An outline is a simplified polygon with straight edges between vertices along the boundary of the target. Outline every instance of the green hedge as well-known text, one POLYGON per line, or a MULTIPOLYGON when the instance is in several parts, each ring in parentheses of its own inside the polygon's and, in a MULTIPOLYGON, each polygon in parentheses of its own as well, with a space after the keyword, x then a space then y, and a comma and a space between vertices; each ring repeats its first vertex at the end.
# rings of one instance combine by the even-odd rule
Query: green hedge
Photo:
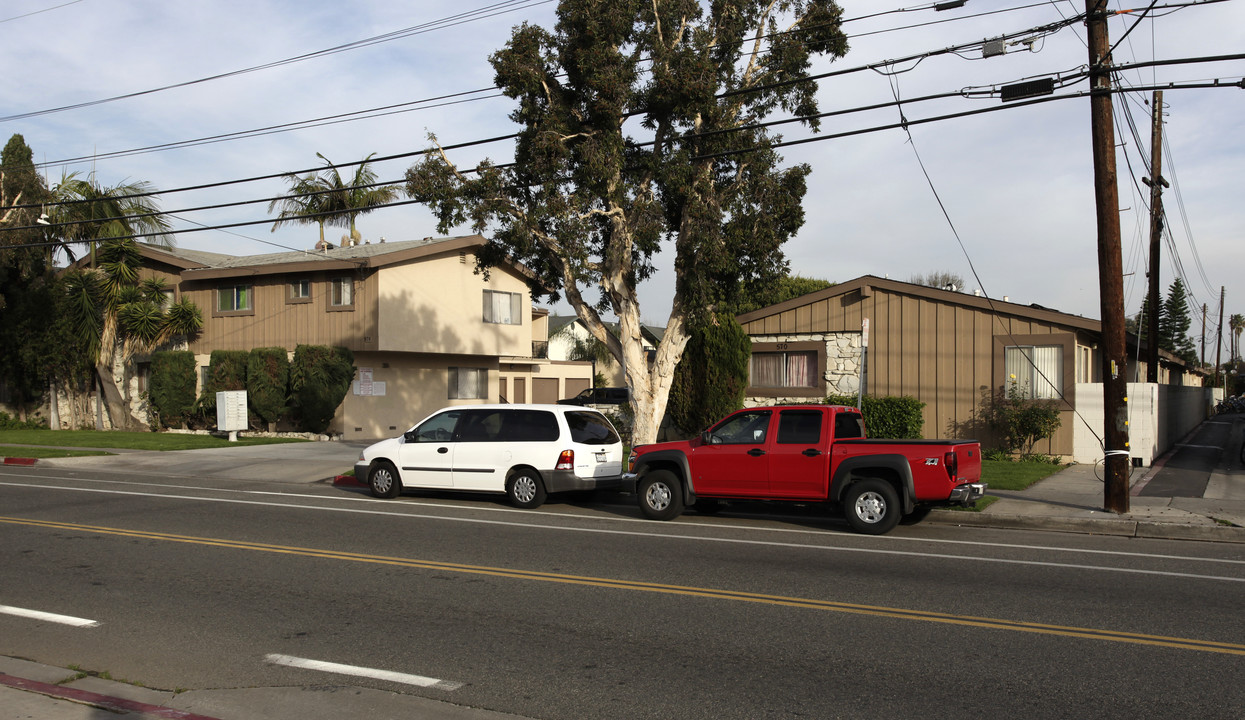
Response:
POLYGON ((290 372, 291 395, 304 431, 320 433, 328 428, 339 406, 349 390, 354 376, 353 354, 348 348, 323 346, 300 345, 295 348, 294 360, 290 372))
MULTIPOLYGON (((908 396, 891 396, 881 397, 865 396, 862 400, 862 414, 864 418, 867 436, 872 438, 919 439, 923 437, 923 418, 922 413, 925 403, 908 396)), ((855 406, 856 396, 831 395, 825 399, 828 404, 855 406)))
POLYGON ((688 343, 674 375, 668 401, 668 410, 671 421, 683 435, 694 436, 731 412, 742 408, 748 381, 751 340, 741 326, 731 316, 718 317, 717 324, 692 328, 688 343))
POLYGON ((196 399, 195 391, 196 385, 196 365, 194 353, 187 351, 163 351, 152 354, 149 395, 152 406, 158 414, 158 420, 161 427, 184 426, 194 411, 196 399))
POLYGON ((254 348, 249 354, 246 370, 246 385, 249 407, 263 421, 271 425, 276 423, 288 410, 290 367, 287 351, 283 347, 254 348))

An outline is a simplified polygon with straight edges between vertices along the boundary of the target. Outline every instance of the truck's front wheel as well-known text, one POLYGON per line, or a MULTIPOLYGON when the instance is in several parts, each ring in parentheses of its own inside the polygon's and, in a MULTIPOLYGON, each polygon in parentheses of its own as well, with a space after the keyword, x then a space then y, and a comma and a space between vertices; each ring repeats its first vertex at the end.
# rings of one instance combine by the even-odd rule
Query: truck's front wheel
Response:
POLYGON ((640 508, 645 517, 655 520, 671 520, 682 513, 683 507, 682 487, 677 477, 672 472, 665 470, 655 470, 644 475, 637 488, 640 508))
POLYGON ((893 486, 883 480, 870 478, 855 483, 848 488, 843 500, 843 507, 846 519, 853 529, 862 533, 876 535, 885 534, 895 527, 900 519, 902 510, 897 493, 893 486))

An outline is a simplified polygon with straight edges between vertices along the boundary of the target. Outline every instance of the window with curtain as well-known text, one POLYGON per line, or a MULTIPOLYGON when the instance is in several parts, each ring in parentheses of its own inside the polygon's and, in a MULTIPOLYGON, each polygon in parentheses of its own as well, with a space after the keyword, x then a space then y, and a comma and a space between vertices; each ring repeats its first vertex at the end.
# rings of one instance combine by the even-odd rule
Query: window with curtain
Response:
POLYGON ((226 287, 218 288, 218 298, 217 309, 221 312, 243 311, 252 309, 252 290, 250 285, 237 285, 226 287))
POLYGON ((485 323, 516 325, 522 325, 521 300, 521 293, 515 293, 485 290, 483 298, 483 319, 485 323))
POLYGON ((353 305, 353 282, 351 278, 347 277, 343 278, 336 278, 331 281, 331 295, 330 302, 332 306, 340 307, 353 305))
POLYGON ((448 395, 449 399, 487 399, 488 391, 487 368, 466 368, 450 367, 448 381, 449 391, 448 395))
POLYGON ((798 352, 766 352, 754 353, 751 357, 751 383, 752 387, 777 388, 800 388, 817 387, 816 366, 816 351, 800 351, 798 352))
POLYGON ((1022 397, 1033 399, 1056 399, 1062 396, 1063 368, 1063 347, 1059 345, 1052 346, 1011 346, 1005 348, 1005 381, 1009 389, 1014 386, 1022 397))

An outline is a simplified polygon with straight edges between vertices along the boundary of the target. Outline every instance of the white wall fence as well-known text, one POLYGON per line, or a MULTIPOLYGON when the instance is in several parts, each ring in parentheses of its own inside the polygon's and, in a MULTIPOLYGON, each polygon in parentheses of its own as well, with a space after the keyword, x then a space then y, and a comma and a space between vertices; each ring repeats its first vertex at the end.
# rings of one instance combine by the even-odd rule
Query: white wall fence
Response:
MULTIPOLYGON (((1128 383, 1128 401, 1130 454, 1133 463, 1150 466, 1156 458, 1171 448, 1200 423, 1209 417, 1215 406, 1223 397, 1223 388, 1188 387, 1146 383, 1128 383)), ((1078 463, 1095 463, 1101 461, 1104 455, 1101 439, 1104 433, 1103 384, 1076 384, 1075 401, 1078 413, 1074 420, 1073 460, 1078 463)))

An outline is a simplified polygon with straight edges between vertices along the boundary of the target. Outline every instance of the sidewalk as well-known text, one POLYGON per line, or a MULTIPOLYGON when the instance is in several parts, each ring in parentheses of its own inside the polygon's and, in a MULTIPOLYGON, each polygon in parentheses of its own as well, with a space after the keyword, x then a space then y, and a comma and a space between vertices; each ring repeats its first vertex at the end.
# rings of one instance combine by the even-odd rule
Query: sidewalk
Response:
MULTIPOLYGON (((1129 513, 1119 515, 1104 510, 1104 485, 1097 475, 1102 468, 1089 465, 1072 465, 1022 491, 987 490, 987 494, 1001 498, 981 512, 969 512, 944 509, 935 510, 925 522, 966 526, 1070 532, 1147 538, 1245 543, 1245 500, 1224 497, 1182 498, 1142 497, 1135 494, 1160 468, 1138 469, 1133 478, 1129 513)), ((1236 476, 1236 487, 1245 487, 1245 477, 1236 476)))
POLYGON ((368 718, 372 720, 522 720, 519 716, 456 705, 432 699, 365 688, 346 684, 287 687, 192 690, 178 693, 157 690, 89 676, 83 677, 76 671, 0 656, 0 720, 102 720, 124 718, 147 720, 175 718, 179 720, 305 720, 309 718, 368 718))

